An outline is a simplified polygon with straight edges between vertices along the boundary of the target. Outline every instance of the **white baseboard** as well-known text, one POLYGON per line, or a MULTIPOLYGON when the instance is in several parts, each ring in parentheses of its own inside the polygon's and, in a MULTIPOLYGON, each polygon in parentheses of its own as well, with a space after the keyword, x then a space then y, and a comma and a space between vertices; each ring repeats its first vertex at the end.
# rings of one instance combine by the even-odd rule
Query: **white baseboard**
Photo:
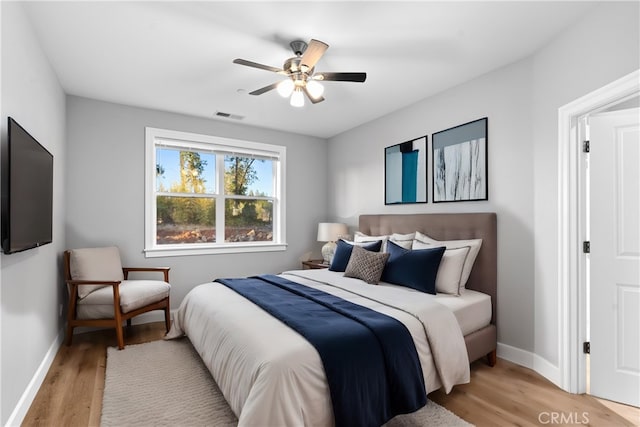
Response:
POLYGON ((64 328, 62 328, 52 343, 35 373, 19 400, 16 406, 7 421, 6 426, 17 426, 21 425, 37 393, 40 388, 59 349, 62 344, 64 335, 64 328))
MULTIPOLYGON (((19 400, 16 406, 5 424, 6 427, 21 425, 25 417, 53 362, 64 340, 65 329, 62 328, 52 343, 35 373, 19 400)), ((155 311, 143 314, 132 319, 132 324, 139 324, 164 321, 164 313, 155 311)), ((79 332, 87 332, 93 328, 75 328, 74 333, 79 332)), ((172 316, 176 311, 172 310, 172 316)))
POLYGON ((547 379, 559 387, 561 387, 560 374, 559 368, 544 358, 534 353, 501 343, 497 343, 497 356, 501 358, 533 370, 547 379))
POLYGON ((560 371, 559 367, 554 365, 546 359, 534 353, 534 365, 532 369, 538 373, 546 378, 557 386, 562 388, 560 371))
POLYGON ((497 345, 497 356, 501 358, 517 364, 528 368, 533 370, 533 353, 505 344, 498 342, 497 345))

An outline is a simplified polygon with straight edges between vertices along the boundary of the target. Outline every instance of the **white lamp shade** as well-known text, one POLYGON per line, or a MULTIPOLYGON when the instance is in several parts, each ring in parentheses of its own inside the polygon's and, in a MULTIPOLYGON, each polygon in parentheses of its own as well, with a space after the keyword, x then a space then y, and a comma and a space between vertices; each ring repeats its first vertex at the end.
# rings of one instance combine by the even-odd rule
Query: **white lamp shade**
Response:
POLYGON ((304 95, 301 89, 300 88, 296 88, 293 92, 290 99, 290 105, 296 107, 300 107, 304 106, 304 95))
POLYGON ((324 92, 324 88, 321 84, 314 80, 309 80, 311 81, 308 81, 306 86, 309 94, 314 100, 321 98, 324 92))
POLYGON ((340 223, 319 223, 318 227, 317 240, 321 242, 334 242, 338 240, 340 236, 348 234, 348 230, 346 224, 340 223))
POLYGON ((294 84, 292 80, 291 79, 287 79, 277 84, 276 88, 278 92, 281 96, 286 98, 290 96, 292 93, 294 89, 294 84))

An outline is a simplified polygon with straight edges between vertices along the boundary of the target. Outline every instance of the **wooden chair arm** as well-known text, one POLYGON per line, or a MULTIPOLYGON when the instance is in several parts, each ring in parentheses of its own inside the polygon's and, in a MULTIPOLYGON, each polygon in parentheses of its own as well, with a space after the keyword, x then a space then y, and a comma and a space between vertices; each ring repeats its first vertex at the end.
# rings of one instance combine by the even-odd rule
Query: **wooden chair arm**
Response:
POLYGON ((66 280, 67 284, 71 286, 84 285, 107 285, 114 286, 118 285, 122 282, 120 281, 111 281, 91 280, 66 280))
POLYGON ((168 267, 122 267, 124 278, 127 281, 129 272, 162 272, 164 276, 164 281, 169 283, 169 272, 170 268, 168 267))

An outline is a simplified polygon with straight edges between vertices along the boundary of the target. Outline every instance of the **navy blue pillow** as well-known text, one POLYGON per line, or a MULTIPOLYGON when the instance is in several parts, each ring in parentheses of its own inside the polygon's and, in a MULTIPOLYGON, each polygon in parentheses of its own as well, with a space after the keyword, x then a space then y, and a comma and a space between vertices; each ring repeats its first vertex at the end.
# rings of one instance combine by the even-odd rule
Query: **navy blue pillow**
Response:
MULTIPOLYGON (((348 263, 353 249, 353 245, 341 239, 337 243, 337 244, 333 259, 329 268, 329 270, 339 272, 345 272, 348 263)), ((382 244, 381 240, 374 242, 365 244, 360 246, 365 249, 374 252, 379 252, 382 244)))
POLYGON ((446 247, 438 247, 429 249, 413 250, 406 249, 398 245, 391 241, 387 241, 387 251, 390 255, 380 280, 390 283, 407 287, 431 294, 436 294, 436 278, 439 266, 446 247))

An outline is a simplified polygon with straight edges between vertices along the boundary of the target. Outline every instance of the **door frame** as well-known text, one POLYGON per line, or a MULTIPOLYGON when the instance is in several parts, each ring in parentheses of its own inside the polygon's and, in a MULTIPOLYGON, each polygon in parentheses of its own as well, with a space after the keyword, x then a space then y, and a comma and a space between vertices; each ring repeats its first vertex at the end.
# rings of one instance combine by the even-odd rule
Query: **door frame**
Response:
POLYGON ((582 344, 585 340, 587 327, 586 304, 586 267, 585 258, 582 253, 582 244, 586 231, 585 217, 586 209, 584 198, 584 159, 579 125, 580 118, 590 113, 594 113, 637 95, 640 93, 640 71, 639 69, 558 109, 558 243, 558 320, 559 330, 558 339, 560 386, 566 391, 572 393, 586 393, 586 356, 582 351, 582 344))

